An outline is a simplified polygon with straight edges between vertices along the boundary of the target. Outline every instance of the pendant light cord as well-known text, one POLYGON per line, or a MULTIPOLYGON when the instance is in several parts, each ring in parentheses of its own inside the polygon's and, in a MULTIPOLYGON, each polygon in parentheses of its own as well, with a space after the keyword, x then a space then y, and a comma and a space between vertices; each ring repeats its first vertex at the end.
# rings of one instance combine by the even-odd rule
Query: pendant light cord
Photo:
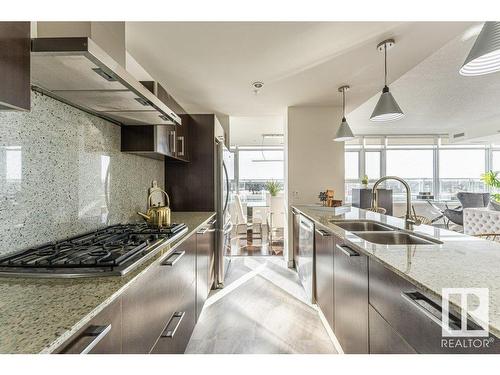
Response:
POLYGON ((384 43, 384 85, 387 86, 387 45, 388 44, 384 43))
POLYGON ((343 101, 342 99, 343 114, 343 118, 345 118, 345 89, 346 88, 342 89, 342 95, 343 101))

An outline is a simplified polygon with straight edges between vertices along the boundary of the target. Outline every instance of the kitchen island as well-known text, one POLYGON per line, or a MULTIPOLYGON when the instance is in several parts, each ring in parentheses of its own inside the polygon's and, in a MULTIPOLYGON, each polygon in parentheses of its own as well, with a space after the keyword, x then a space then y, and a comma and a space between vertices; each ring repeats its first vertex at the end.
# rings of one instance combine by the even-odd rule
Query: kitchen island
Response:
MULTIPOLYGON (((500 244, 454 232, 425 225, 416 226, 408 233, 417 235, 423 244, 378 244, 360 237, 363 233, 344 229, 339 226, 342 221, 369 221, 404 231, 405 222, 401 219, 355 208, 338 216, 324 207, 304 206, 292 206, 295 215, 300 215, 314 222, 316 233, 316 265, 317 301, 320 308, 325 299, 325 282, 322 275, 325 269, 324 262, 330 262, 326 268, 334 271, 330 282, 335 306, 321 310, 331 310, 330 325, 337 336, 342 335, 349 324, 357 332, 365 330, 361 344, 357 342, 345 352, 392 352, 390 340, 380 342, 386 332, 392 331, 394 340, 402 339, 394 346, 400 349, 409 344, 407 349, 401 352, 455 352, 451 349, 433 346, 436 342, 429 343, 430 337, 441 338, 440 317, 439 313, 443 288, 487 288, 489 292, 489 313, 487 322, 475 320, 477 324, 489 330, 491 343, 498 346, 500 334, 500 244), (345 297, 346 304, 353 302, 353 295, 343 295, 350 284, 358 295, 366 299, 366 315, 364 304, 356 304, 357 308, 347 312, 343 310, 344 303, 339 305, 338 298, 345 297), (425 321, 420 320, 426 313, 430 326, 427 341, 422 344, 415 336, 426 334, 425 321), (363 313, 357 322, 338 320, 361 309, 363 313), (353 258, 358 262, 353 269, 358 273, 354 274, 344 267, 353 258), (323 256, 326 247, 331 254, 330 258, 323 256), (412 313, 420 314, 412 321, 412 313), (382 325, 390 331, 379 329, 382 325), (331 242, 324 242, 331 236, 331 242), (355 281, 344 285, 350 279, 355 281)), ((449 299, 451 312, 460 312, 459 295, 451 294, 449 299)), ((479 301, 471 297, 468 301, 468 311, 475 310, 479 301)), ((352 340, 352 331, 344 334, 352 340)), ((348 339, 346 345, 351 346, 348 339)))
MULTIPOLYGON (((44 278, 0 278, 0 353, 50 353, 58 350, 73 336, 101 312, 116 302, 164 260, 190 239, 216 215, 212 212, 172 212, 172 222, 185 223, 189 231, 177 240, 161 248, 156 255, 146 261, 134 270, 123 276, 56 279, 44 278)), ((137 320, 143 320, 150 317, 136 316, 137 320)))

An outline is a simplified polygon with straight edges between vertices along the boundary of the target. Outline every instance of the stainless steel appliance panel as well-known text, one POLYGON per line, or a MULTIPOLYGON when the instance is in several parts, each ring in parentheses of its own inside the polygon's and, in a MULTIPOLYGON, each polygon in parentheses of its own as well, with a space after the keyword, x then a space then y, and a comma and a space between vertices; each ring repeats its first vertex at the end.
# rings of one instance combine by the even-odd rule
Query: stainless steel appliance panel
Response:
POLYGON ((216 161, 215 159, 216 167, 216 210, 217 214, 216 239, 216 254, 215 258, 216 272, 216 287, 221 288, 224 286, 224 279, 231 260, 227 250, 230 249, 231 243, 232 224, 229 209, 233 195, 231 180, 233 179, 232 174, 232 169, 234 162, 234 155, 225 147, 223 138, 216 138, 216 161))
POLYGON ((297 271, 301 282, 311 303, 315 303, 314 282, 314 223, 302 215, 300 215, 299 224, 299 242, 297 258, 297 271))

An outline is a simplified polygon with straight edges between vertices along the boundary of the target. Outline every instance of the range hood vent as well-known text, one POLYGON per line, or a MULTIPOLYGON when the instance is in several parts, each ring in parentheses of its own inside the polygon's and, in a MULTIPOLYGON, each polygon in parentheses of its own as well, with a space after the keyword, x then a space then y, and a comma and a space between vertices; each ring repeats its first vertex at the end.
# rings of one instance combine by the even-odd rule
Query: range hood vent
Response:
POLYGON ((35 38, 31 41, 32 60, 32 84, 35 90, 40 91, 56 99, 105 119, 124 125, 164 125, 181 124, 181 118, 170 108, 146 88, 107 54, 91 39, 87 37, 35 38))

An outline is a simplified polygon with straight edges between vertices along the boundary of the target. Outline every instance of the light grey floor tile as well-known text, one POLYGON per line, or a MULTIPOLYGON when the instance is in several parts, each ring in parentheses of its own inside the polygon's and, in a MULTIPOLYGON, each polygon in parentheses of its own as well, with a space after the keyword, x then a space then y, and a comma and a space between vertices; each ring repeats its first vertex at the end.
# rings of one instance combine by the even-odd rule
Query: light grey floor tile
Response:
POLYGON ((295 272, 286 268, 285 262, 279 257, 240 257, 233 259, 226 280, 224 289, 212 292, 202 312, 185 353, 192 354, 282 354, 286 353, 331 354, 337 353, 315 309, 307 304, 305 294, 295 272))

